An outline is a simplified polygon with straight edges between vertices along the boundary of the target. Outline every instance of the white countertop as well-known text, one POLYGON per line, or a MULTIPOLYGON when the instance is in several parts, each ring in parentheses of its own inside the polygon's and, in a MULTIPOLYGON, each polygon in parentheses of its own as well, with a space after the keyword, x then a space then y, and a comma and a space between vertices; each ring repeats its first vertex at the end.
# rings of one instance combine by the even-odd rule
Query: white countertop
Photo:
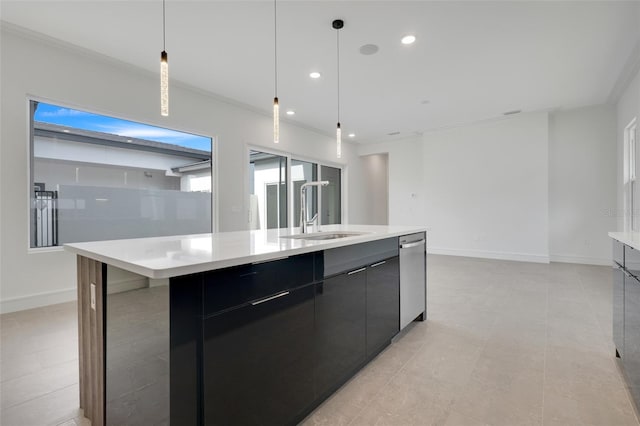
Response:
POLYGON ((284 236, 299 234, 299 228, 227 232, 119 240, 65 244, 65 250, 151 278, 166 278, 217 269, 249 263, 273 260, 278 258, 404 235, 419 232, 426 232, 426 228, 417 226, 332 225, 321 226, 322 232, 360 232, 364 234, 329 240, 309 240, 280 238, 284 236))
POLYGON ((635 249, 640 250, 640 232, 609 232, 608 235, 612 238, 635 249))

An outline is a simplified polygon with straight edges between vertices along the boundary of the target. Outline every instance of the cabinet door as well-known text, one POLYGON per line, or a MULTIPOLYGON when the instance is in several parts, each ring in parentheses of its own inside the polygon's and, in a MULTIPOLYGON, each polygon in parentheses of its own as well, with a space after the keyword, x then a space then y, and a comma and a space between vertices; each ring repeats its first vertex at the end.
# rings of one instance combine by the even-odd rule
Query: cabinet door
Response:
POLYGON ((367 282, 366 295, 367 307, 366 338, 367 356, 374 354, 380 350, 390 342, 391 338, 399 332, 400 314, 399 257, 393 258, 372 264, 367 271, 367 282))
POLYGON ((366 330, 365 320, 366 310, 366 268, 361 268, 354 271, 329 278, 316 285, 316 362, 315 375, 317 396, 324 397, 344 382, 365 360, 366 330))
POLYGON ((312 284, 289 292, 284 292, 239 308, 207 318, 204 322, 203 396, 205 425, 283 425, 295 422, 314 400, 313 371, 314 289, 312 284))
POLYGON ((613 340, 617 353, 620 357, 624 357, 624 301, 625 275, 624 271, 620 265, 615 263, 612 272, 613 292, 612 296, 613 326, 613 340))
POLYGON ((624 312, 624 348, 623 367, 631 393, 635 400, 637 405, 640 401, 640 281, 633 277, 625 277, 624 312))

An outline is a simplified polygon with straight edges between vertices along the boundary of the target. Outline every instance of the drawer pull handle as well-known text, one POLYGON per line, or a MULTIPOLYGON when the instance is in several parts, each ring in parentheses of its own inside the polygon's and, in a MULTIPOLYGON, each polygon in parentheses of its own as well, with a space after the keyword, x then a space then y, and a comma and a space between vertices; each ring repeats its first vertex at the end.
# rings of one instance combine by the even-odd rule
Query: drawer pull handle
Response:
POLYGON ((273 296, 268 297, 264 299, 263 299, 250 303, 254 306, 273 300, 287 295, 289 294, 289 291, 285 291, 285 292, 280 293, 273 296))
POLYGON ((366 270, 366 267, 361 268, 350 272, 349 271, 347 275, 350 275, 358 273, 366 270))
POLYGON ((257 275, 257 272, 255 271, 251 271, 253 272, 249 272, 244 274, 239 275, 239 277, 245 277, 253 275, 257 275))
POLYGON ((386 261, 382 261, 371 265, 372 268, 375 267, 382 265, 386 263, 386 261))
POLYGON ((426 241, 427 240, 423 239, 422 240, 414 242, 408 243, 404 243, 400 245, 400 248, 403 249, 411 248, 423 245, 425 245, 426 241))

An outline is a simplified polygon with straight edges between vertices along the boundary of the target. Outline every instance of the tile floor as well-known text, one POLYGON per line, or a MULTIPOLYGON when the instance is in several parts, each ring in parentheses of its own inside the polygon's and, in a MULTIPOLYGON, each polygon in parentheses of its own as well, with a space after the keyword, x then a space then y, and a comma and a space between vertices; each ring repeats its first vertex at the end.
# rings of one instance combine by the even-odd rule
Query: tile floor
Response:
MULTIPOLYGON (((547 265, 439 256, 428 256, 428 322, 414 324, 372 362, 306 419, 305 425, 525 425, 639 425, 614 358, 611 337, 611 268, 566 264, 547 265)), ((36 425, 87 425, 78 406, 76 305, 68 303, 0 316, 0 410, 0 422, 3 426, 36 425)))

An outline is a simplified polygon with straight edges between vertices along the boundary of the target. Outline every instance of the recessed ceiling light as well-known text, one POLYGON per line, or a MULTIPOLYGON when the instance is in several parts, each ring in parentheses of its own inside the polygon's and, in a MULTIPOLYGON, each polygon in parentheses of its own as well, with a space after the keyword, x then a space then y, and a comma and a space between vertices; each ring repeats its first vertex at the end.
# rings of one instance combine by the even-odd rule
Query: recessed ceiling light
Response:
POLYGON ((68 133, 71 131, 67 129, 64 129, 63 132, 68 133))
POLYGON ((310 78, 315 79, 317 79, 321 77, 321 74, 318 72, 314 72, 316 71, 309 73, 310 78))
POLYGON ((401 43, 407 45, 413 44, 416 40, 416 37, 413 35, 406 35, 401 39, 401 43))
POLYGON ((127 142, 132 142, 132 139, 127 139, 127 142))
POLYGON ((295 111, 291 110, 287 110, 286 113, 287 115, 291 116, 295 115, 295 111))
POLYGON ((350 138, 354 138, 356 136, 355 133, 349 133, 348 136, 350 138))

